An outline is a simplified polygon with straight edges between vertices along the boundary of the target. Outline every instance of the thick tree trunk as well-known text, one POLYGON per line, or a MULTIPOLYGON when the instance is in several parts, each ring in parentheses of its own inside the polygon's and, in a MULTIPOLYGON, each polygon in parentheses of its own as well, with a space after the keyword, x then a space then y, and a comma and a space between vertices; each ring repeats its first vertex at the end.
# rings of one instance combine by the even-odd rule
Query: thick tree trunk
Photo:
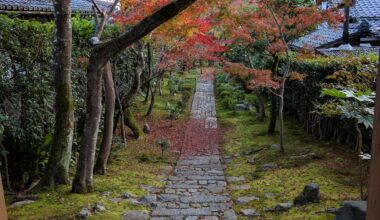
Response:
POLYGON ((111 58, 124 50, 134 43, 150 33, 150 32, 178 14, 179 13, 194 3, 197 0, 177 0, 168 4, 153 14, 145 18, 127 32, 116 38, 101 44, 94 49, 90 57, 87 70, 87 95, 86 118, 82 140, 80 153, 75 176, 72 187, 72 192, 79 193, 91 192, 93 189, 93 184, 92 180, 93 174, 93 167, 98 129, 100 120, 101 110, 101 83, 102 69, 111 58))
POLYGON ((104 175, 106 171, 107 164, 111 149, 113 136, 114 113, 115 107, 115 92, 113 79, 111 65, 109 61, 104 68, 104 75, 103 75, 105 91, 105 117, 103 133, 102 141, 98 155, 97 160, 95 164, 94 173, 97 174, 104 175))
POLYGON ((7 215, 6 206, 5 200, 3 187, 1 178, 1 174, 0 177, 0 219, 8 220, 6 219, 8 219, 7 215))
MULTIPOLYGON (((367 220, 377 220, 380 215, 380 177, 379 173, 380 169, 380 61, 379 59, 377 78, 376 101, 374 126, 372 140, 372 151, 371 155, 372 155, 370 171, 369 190, 368 205, 367 220)), ((380 55, 379 58, 380 60, 380 55)))
POLYGON ((50 151, 48 164, 44 175, 43 185, 52 187, 56 184, 69 184, 69 168, 71 156, 72 145, 74 126, 74 102, 72 93, 71 78, 72 29, 71 22, 71 13, 70 0, 61 0, 63 1, 54 0, 55 18, 55 23, 56 27, 54 45, 54 64, 53 66, 55 74, 55 87, 56 93, 55 106, 56 110, 54 139, 52 147, 50 151))
POLYGON ((77 193, 93 192, 93 187, 92 183, 95 152, 97 137, 101 115, 102 85, 102 79, 103 69, 96 70, 97 60, 91 57, 88 65, 87 84, 87 100, 86 119, 84 127, 84 132, 82 138, 80 153, 78 161, 77 166, 76 174, 74 179, 72 188, 72 192, 77 193))

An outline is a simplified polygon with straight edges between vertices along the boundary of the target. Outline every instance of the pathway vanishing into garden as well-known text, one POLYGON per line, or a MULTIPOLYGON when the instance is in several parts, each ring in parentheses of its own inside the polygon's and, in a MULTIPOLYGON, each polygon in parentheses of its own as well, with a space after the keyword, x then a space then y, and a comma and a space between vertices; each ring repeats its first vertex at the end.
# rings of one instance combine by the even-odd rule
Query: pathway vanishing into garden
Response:
POLYGON ((216 220, 220 219, 227 220, 233 220, 237 218, 232 208, 232 201, 226 189, 227 184, 220 158, 218 146, 219 135, 216 114, 213 80, 213 76, 209 75, 207 76, 202 76, 197 82, 196 90, 191 110, 192 117, 189 124, 186 129, 186 134, 180 158, 171 176, 169 176, 168 181, 163 193, 158 196, 157 203, 155 208, 152 213, 152 220, 175 220, 179 219, 190 220, 216 220))

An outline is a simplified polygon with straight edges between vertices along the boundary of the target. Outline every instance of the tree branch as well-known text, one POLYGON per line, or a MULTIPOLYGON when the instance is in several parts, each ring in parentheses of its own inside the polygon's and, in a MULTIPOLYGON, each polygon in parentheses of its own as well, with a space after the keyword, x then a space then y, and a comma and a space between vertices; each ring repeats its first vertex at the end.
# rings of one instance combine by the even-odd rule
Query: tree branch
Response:
POLYGON ((150 32, 177 15, 195 2, 197 0, 177 0, 168 4, 153 14, 145 18, 131 29, 130 31, 126 32, 120 36, 102 44, 98 46, 94 55, 93 59, 100 61, 98 66, 95 68, 100 68, 105 65, 108 60, 115 55, 121 52, 132 44, 150 33, 150 32))
POLYGON ((120 0, 115 0, 108 13, 107 12, 108 16, 111 16, 115 9, 120 0))
POLYGON ((91 0, 93 4, 93 5, 98 12, 103 15, 104 15, 104 13, 99 7, 95 0, 91 0))

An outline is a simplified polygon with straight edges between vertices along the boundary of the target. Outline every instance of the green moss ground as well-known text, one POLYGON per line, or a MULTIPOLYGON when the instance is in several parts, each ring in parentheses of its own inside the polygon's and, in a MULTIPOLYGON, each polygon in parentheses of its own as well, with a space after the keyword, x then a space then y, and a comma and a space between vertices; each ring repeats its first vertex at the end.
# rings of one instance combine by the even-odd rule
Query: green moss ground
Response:
MULTIPOLYGON (((144 163, 140 162, 138 158, 143 154, 159 157, 160 153, 159 149, 146 140, 129 140, 127 148, 120 148, 121 144, 115 144, 111 153, 111 157, 106 176, 94 176, 94 182, 95 192, 81 195, 70 193, 71 186, 62 186, 54 191, 46 191, 38 189, 32 193, 40 198, 34 203, 21 207, 7 210, 10 220, 62 219, 73 219, 79 212, 85 204, 101 203, 107 208, 106 212, 94 215, 89 219, 105 219, 109 220, 116 219, 120 219, 122 213, 129 210, 148 209, 148 207, 131 205, 127 200, 120 203, 112 203, 109 199, 120 197, 123 193, 127 192, 137 197, 141 197, 149 193, 141 187, 141 185, 159 187, 163 187, 164 183, 162 174, 164 169, 169 163, 173 163, 175 159, 174 155, 170 155, 164 160, 160 162, 152 162, 144 163), (104 197, 99 196, 103 192, 110 192, 110 196, 104 197)), ((166 104, 168 101, 173 102, 181 100, 181 94, 172 97, 169 94, 166 81, 163 91, 163 96, 156 95, 156 102, 154 111, 152 116, 153 120, 164 120, 167 115, 166 104)), ((186 86, 195 87, 196 72, 187 73, 181 77, 187 79, 186 86)), ((132 110, 141 119, 146 112, 148 107, 147 105, 139 104, 132 110)), ((187 108, 179 121, 185 120, 189 114, 187 108)), ((144 97, 140 97, 135 103, 141 103, 144 97)), ((8 202, 12 200, 12 197, 7 197, 8 202)), ((76 170, 73 168, 72 173, 76 170)), ((191 98, 187 101, 191 102, 191 98)))
POLYGON ((244 176, 251 187, 249 190, 231 191, 233 199, 243 196, 258 196, 261 200, 253 202, 246 206, 235 205, 234 210, 239 213, 242 208, 254 208, 262 215, 257 219, 287 219, 291 220, 312 219, 333 219, 334 215, 325 213, 326 208, 338 208, 343 200, 360 199, 357 162, 354 153, 339 146, 315 140, 298 127, 295 121, 287 120, 285 126, 286 155, 280 154, 278 149, 270 148, 251 155, 245 155, 251 150, 278 143, 278 135, 268 136, 266 133, 268 124, 267 120, 258 121, 254 112, 236 112, 224 109, 218 100, 217 112, 219 122, 225 129, 223 148, 226 156, 232 156, 233 160, 228 165, 226 173, 230 176, 244 176), (287 212, 280 213, 264 212, 265 207, 272 207, 278 203, 291 202, 302 191, 304 186, 312 181, 320 185, 321 202, 317 204, 311 204, 301 207, 295 207, 287 212), (280 166, 276 171, 258 172, 257 168, 263 164, 275 162, 280 166), (320 160, 303 159, 293 160, 289 158, 294 155, 301 155, 312 152, 321 156, 320 160), (247 164, 247 158, 255 158, 254 165, 247 164), (276 198, 266 198, 265 193, 273 193, 276 198))

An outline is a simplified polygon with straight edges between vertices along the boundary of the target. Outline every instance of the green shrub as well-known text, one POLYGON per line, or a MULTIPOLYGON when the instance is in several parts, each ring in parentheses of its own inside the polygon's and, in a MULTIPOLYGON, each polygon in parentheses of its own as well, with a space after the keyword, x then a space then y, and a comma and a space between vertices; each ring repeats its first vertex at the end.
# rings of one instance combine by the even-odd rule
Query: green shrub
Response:
MULTIPOLYGON (((47 139, 53 134, 55 118, 54 99, 55 95, 54 91, 53 74, 51 70, 54 23, 50 22, 43 23, 33 20, 23 20, 0 15, 0 115, 5 115, 8 119, 4 127, 3 139, 1 143, 8 153, 10 178, 15 190, 21 190, 42 174, 47 161, 50 144, 47 144, 47 139)), ((74 16, 72 20, 73 28, 73 56, 72 71, 73 93, 75 101, 75 117, 76 132, 74 136, 74 156, 79 142, 85 117, 86 71, 88 59, 91 49, 88 42, 94 31, 94 22, 74 16)), ((115 35, 118 31, 116 27, 111 26, 106 28, 105 37, 115 35)))
MULTIPOLYGON (((329 117, 326 115, 319 115, 318 110, 315 106, 322 106, 326 107, 326 111, 330 111, 332 106, 328 103, 332 99, 325 96, 321 98, 321 88, 333 88, 353 90, 359 91, 374 90, 374 79, 376 75, 377 65, 377 55, 369 55, 356 57, 351 56, 347 57, 316 57, 303 59, 293 60, 291 66, 291 70, 305 76, 302 80, 289 80, 287 84, 285 95, 285 104, 286 112, 295 116, 299 122, 307 128, 309 132, 318 138, 326 140, 334 140, 348 146, 353 146, 356 141, 356 131, 349 121, 336 117, 329 117)), ((363 130, 363 139, 368 147, 370 144, 371 136, 370 131, 363 130)))
POLYGON ((170 145, 170 141, 165 139, 159 139, 161 140, 156 140, 156 144, 160 147, 161 151, 161 158, 164 158, 164 152, 169 149, 170 145))
POLYGON ((182 83, 181 79, 173 75, 174 76, 170 76, 168 82, 168 86, 170 93, 170 95, 175 95, 179 92, 180 84, 182 83))
POLYGON ((174 104, 170 104, 172 103, 167 102, 167 104, 166 108, 168 112, 168 118, 174 120, 178 119, 181 115, 182 111, 182 107, 180 107, 184 104, 181 102, 174 104))

